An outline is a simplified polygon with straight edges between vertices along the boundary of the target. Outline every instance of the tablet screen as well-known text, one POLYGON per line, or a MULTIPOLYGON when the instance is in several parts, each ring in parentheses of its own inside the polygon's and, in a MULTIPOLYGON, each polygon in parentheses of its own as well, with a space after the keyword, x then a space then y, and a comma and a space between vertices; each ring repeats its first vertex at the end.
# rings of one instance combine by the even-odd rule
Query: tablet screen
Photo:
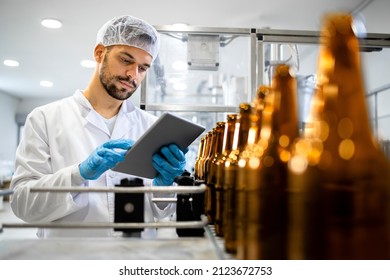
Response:
POLYGON ((204 127, 179 116, 166 112, 161 115, 156 121, 137 141, 127 153, 124 161, 117 164, 112 170, 136 176, 153 179, 158 174, 152 164, 152 158, 153 154, 159 151, 161 147, 174 143, 183 151, 206 129, 204 127))

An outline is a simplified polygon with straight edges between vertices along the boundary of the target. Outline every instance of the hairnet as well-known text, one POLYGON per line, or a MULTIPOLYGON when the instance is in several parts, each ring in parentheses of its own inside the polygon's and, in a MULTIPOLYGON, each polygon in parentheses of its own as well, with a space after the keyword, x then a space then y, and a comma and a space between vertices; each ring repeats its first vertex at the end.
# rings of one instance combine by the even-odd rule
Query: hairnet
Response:
POLYGON ((152 56, 153 60, 157 57, 159 49, 159 35, 155 28, 143 20, 131 16, 125 15, 126 16, 115 17, 104 24, 97 33, 97 44, 103 44, 104 46, 121 45, 126 45, 135 47, 143 50, 147 52, 152 56))

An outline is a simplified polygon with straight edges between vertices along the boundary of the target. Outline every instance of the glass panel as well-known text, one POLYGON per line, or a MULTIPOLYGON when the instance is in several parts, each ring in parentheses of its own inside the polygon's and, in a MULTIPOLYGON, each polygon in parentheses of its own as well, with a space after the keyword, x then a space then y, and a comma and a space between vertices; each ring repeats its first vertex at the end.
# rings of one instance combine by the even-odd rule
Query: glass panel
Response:
POLYGON ((250 94, 248 90, 250 83, 250 35, 202 35, 178 33, 161 33, 161 46, 159 56, 155 62, 152 71, 148 72, 146 101, 146 105, 171 104, 192 104, 210 106, 238 106, 240 102, 248 101, 250 94))
MULTIPOLYGON (((296 71, 298 95, 298 109, 299 119, 302 129, 308 116, 310 109, 310 104, 316 81, 317 64, 319 44, 287 43, 271 43, 263 42, 264 72, 262 76, 263 84, 269 84, 272 76, 273 66, 282 62, 290 64, 296 71)), ((361 53, 362 70, 368 97, 367 98, 368 112, 371 116, 374 131, 381 139, 390 140, 390 89, 382 90, 377 93, 377 100, 372 92, 390 85, 389 72, 383 71, 378 71, 378 66, 389 59, 390 55, 390 48, 364 47, 361 53), (376 109, 378 121, 375 121, 376 109)))
POLYGON ((375 94, 371 95, 367 98, 369 106, 369 113, 371 117, 372 121, 372 125, 373 129, 377 131, 377 134, 380 139, 390 140, 390 111, 389 107, 390 101, 390 82, 389 85, 389 89, 378 92, 375 97, 375 94))
POLYGON ((288 64, 293 67, 296 75, 297 81, 298 111, 299 120, 300 124, 300 128, 303 128, 309 114, 311 100, 314 90, 316 80, 318 49, 318 45, 308 44, 280 43, 269 43, 265 42, 263 45, 264 72, 262 76, 263 85, 270 85, 272 78, 274 69, 277 64, 284 63, 288 64))
MULTIPOLYGON (((224 121, 229 110, 225 108, 238 110, 239 103, 251 101, 251 97, 254 93, 249 92, 251 79, 257 79, 257 84, 269 84, 272 76, 273 66, 279 63, 287 63, 293 66, 296 72, 298 95, 298 111, 301 128, 303 128, 309 114, 312 96, 315 88, 319 45, 314 37, 289 36, 288 41, 278 42, 267 42, 259 39, 258 46, 264 52, 258 54, 257 77, 251 77, 251 40, 249 35, 220 34, 217 41, 215 35, 197 37, 189 39, 189 34, 181 33, 168 33, 164 31, 161 35, 162 42, 160 54, 149 73, 146 82, 146 96, 144 101, 146 106, 151 105, 150 110, 162 110, 153 112, 157 115, 166 109, 163 105, 179 105, 173 110, 180 111, 180 105, 188 112, 177 112, 185 117, 205 126, 206 132, 211 130, 215 125, 217 121, 224 121), (208 52, 200 51, 203 45, 208 52), (197 108, 192 112, 191 105, 197 108), (216 111, 224 113, 214 113, 216 111)), ((369 93, 390 84, 389 73, 385 71, 379 72, 377 67, 390 59, 390 48, 377 48, 365 47, 361 53, 363 75, 366 82, 368 111, 373 121, 374 132, 377 127, 380 138, 390 143, 390 89, 381 90, 376 97, 369 93)), ((190 148, 188 165, 191 169, 197 153, 200 137, 190 148)))
POLYGON ((390 84, 389 71, 379 71, 378 66, 383 64, 384 61, 388 61, 390 57, 390 48, 369 48, 364 52, 362 54, 362 62, 368 98, 367 99, 369 106, 369 111, 372 121, 372 126, 380 139, 386 140, 390 140, 390 84))
MULTIPOLYGON (((180 105, 174 109, 176 114, 202 125, 206 128, 205 133, 213 129, 218 121, 226 121, 227 113, 238 111, 239 103, 250 101, 252 94, 249 90, 251 79, 250 75, 251 41, 249 33, 240 35, 223 33, 210 35, 210 33, 189 34, 175 32, 169 33, 161 31, 161 43, 159 55, 148 74, 146 81, 146 90, 145 103, 147 111, 156 110, 162 111, 151 111, 157 116, 161 115, 163 111, 168 109, 164 105, 180 105)), ((199 143, 202 135, 190 146, 187 155, 187 170, 193 172, 194 164, 198 153, 199 143)))

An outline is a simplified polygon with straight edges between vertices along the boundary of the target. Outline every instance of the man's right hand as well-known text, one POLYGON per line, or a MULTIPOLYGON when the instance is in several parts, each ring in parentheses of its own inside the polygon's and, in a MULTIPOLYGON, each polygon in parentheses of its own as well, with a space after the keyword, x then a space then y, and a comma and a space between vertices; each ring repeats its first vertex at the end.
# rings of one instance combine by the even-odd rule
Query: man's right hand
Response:
POLYGON ((118 139, 114 140, 110 140, 97 148, 92 152, 88 158, 79 165, 80 175, 86 180, 95 180, 99 178, 103 173, 109 169, 113 168, 118 162, 122 162, 124 160, 126 152, 131 148, 134 143, 134 140, 124 139, 118 139))

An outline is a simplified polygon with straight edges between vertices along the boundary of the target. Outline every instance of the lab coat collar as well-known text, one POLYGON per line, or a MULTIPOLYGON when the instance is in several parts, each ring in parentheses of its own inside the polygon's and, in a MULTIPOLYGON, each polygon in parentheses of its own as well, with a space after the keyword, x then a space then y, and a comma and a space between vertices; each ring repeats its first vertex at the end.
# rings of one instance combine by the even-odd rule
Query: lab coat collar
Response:
POLYGON ((84 96, 82 91, 81 90, 77 90, 74 94, 73 96, 77 103, 81 105, 82 107, 88 111, 94 110, 92 106, 85 96, 84 96))
POLYGON ((134 115, 136 111, 136 108, 134 104, 128 99, 123 102, 118 114, 114 129, 111 138, 114 139, 124 138, 124 135, 128 134, 130 130, 134 127, 138 125, 137 120, 137 119, 134 115))
POLYGON ((76 102, 82 106, 83 110, 82 114, 84 118, 85 122, 84 124, 90 123, 100 130, 106 134, 112 139, 117 139, 121 138, 126 134, 128 129, 134 125, 131 120, 128 116, 135 110, 134 104, 129 100, 125 100, 122 104, 117 117, 114 129, 111 136, 106 125, 103 120, 102 116, 95 111, 90 103, 87 99, 83 94, 81 90, 77 90, 74 96, 76 102))
POLYGON ((116 139, 123 138, 123 136, 127 133, 129 128, 131 124, 130 118, 128 118, 128 114, 132 111, 132 106, 134 109, 134 105, 129 101, 127 100, 123 102, 121 107, 118 113, 114 128, 112 132, 111 139, 116 139))
POLYGON ((81 90, 77 90, 75 94, 74 93, 74 97, 76 101, 81 107, 81 114, 83 117, 83 124, 85 127, 88 123, 94 126, 109 136, 110 136, 108 129, 101 116, 95 111, 90 103, 81 90))

